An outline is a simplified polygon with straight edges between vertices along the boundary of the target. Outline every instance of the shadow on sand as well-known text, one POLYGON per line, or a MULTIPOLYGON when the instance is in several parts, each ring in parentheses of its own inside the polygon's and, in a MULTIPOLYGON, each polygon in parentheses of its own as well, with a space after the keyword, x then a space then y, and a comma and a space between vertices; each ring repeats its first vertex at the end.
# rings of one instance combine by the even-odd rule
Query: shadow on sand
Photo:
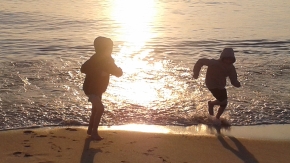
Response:
POLYGON ((85 139, 84 147, 83 150, 80 163, 94 163, 94 158, 96 154, 102 152, 102 150, 101 149, 97 149, 89 148, 90 146, 90 142, 93 140, 89 137, 85 139))
MULTIPOLYGON (((217 135, 217 137, 220 142, 223 146, 223 147, 227 149, 233 153, 242 160, 243 160, 244 163, 258 163, 258 161, 254 156, 254 155, 249 152, 246 148, 239 140, 232 136, 223 136, 221 133, 221 129, 224 127, 217 126, 212 126, 216 129, 217 135), (235 145, 237 149, 234 148, 230 146, 230 144, 223 138, 228 137, 235 145)), ((228 129, 230 128, 225 128, 228 129)))

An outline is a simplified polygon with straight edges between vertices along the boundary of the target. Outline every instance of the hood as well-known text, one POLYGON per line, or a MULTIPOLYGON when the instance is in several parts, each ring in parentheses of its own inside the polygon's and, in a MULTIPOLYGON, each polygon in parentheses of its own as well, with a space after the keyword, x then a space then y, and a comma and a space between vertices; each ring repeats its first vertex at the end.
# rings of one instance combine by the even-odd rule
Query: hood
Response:
POLYGON ((104 37, 100 36, 101 37, 97 37, 94 41, 94 44, 95 52, 101 52, 101 53, 109 49, 112 49, 113 47, 113 41, 109 38, 104 37))
POLYGON ((224 48, 222 52, 221 51, 220 60, 223 60, 223 58, 233 58, 233 62, 234 60, 233 64, 236 60, 234 53, 234 50, 231 48, 224 48))

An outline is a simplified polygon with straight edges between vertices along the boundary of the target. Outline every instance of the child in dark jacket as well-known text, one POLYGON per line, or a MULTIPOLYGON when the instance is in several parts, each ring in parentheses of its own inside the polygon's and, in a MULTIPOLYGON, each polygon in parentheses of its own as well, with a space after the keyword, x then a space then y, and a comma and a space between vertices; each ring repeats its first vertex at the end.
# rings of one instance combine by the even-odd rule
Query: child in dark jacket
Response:
POLYGON ((206 74, 205 82, 207 87, 212 94, 216 99, 217 100, 212 101, 208 101, 208 110, 210 115, 214 115, 213 109, 215 105, 219 105, 218 114, 217 112, 216 117, 218 120, 223 113, 227 105, 228 101, 227 92, 225 87, 226 85, 226 79, 228 76, 230 80, 232 85, 236 87, 241 87, 240 83, 237 79, 237 75, 236 70, 233 64, 236 60, 233 49, 231 48, 225 48, 222 52, 219 59, 218 60, 214 59, 199 59, 196 63, 193 70, 193 76, 196 80, 198 78, 201 67, 205 65, 208 66, 206 74))
POLYGON ((92 103, 92 112, 90 118, 87 134, 91 136, 94 140, 99 140, 104 139, 98 135, 98 128, 102 115, 104 111, 104 107, 102 103, 102 95, 106 90, 109 84, 110 74, 114 75, 114 76, 118 77, 122 76, 123 72, 121 68, 117 67, 117 66, 114 62, 114 60, 111 55, 113 47, 113 43, 111 39, 103 37, 97 37, 94 41, 95 54, 81 66, 81 72, 86 74, 85 80, 83 84, 83 89, 85 93, 89 99, 88 101, 92 103))

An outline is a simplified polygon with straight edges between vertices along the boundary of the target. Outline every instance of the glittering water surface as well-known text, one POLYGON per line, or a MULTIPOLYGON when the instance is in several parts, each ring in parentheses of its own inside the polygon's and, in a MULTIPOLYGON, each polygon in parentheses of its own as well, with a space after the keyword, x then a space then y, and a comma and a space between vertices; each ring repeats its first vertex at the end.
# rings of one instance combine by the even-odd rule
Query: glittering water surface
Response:
POLYGON ((289 80, 290 70, 289 61, 290 35, 289 31, 290 23, 288 13, 289 2, 285 0, 279 0, 279 3, 261 0, 236 2, 232 0, 214 1, 201 1, 121 0, 95 1, 91 0, 81 1, 35 1, 19 0, 11 1, 1 0, 0 5, 0 124, 0 129, 35 126, 52 125, 84 125, 88 123, 90 112, 90 105, 82 90, 84 75, 80 73, 80 67, 93 53, 92 43, 95 37, 100 35, 110 37, 114 42, 114 49, 113 56, 116 62, 124 71, 124 75, 120 78, 112 77, 110 86, 104 96, 105 112, 100 125, 143 124, 168 125, 178 125, 187 126, 202 123, 209 123, 207 116, 207 101, 213 99, 204 84, 205 70, 203 67, 200 79, 196 80, 191 79, 193 65, 200 57, 213 58, 218 58, 222 49, 227 46, 233 47, 236 52, 237 61, 235 64, 242 87, 235 88, 228 84, 229 106, 223 117, 232 125, 249 125, 290 123, 289 115, 290 101, 289 97, 290 87, 289 80))

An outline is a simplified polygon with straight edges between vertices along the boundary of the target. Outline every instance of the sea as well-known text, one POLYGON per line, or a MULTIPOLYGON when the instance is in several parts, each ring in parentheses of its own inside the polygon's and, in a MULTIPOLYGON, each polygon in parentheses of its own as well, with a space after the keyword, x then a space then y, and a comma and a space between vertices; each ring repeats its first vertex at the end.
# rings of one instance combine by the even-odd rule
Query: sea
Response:
POLYGON ((91 110, 91 105, 83 91, 82 86, 85 75, 80 72, 81 65, 94 54, 93 42, 96 37, 102 36, 111 38, 114 42, 114 49, 112 55, 117 65, 122 68, 124 75, 119 78, 112 76, 109 87, 103 96, 105 111, 100 123, 101 126, 109 126, 135 124, 170 126, 191 126, 201 124, 210 125, 206 101, 215 100, 206 87, 204 81, 207 66, 203 67, 197 80, 192 78, 192 68, 199 58, 218 59, 223 48, 230 47, 234 49, 237 60, 235 66, 242 86, 238 88, 233 87, 228 79, 226 88, 228 92, 228 106, 222 117, 230 126, 242 126, 276 124, 290 124, 290 7, 289 0, 141 0, 4 0, 0 0, 0 130, 35 127, 76 125, 87 126, 91 110))

